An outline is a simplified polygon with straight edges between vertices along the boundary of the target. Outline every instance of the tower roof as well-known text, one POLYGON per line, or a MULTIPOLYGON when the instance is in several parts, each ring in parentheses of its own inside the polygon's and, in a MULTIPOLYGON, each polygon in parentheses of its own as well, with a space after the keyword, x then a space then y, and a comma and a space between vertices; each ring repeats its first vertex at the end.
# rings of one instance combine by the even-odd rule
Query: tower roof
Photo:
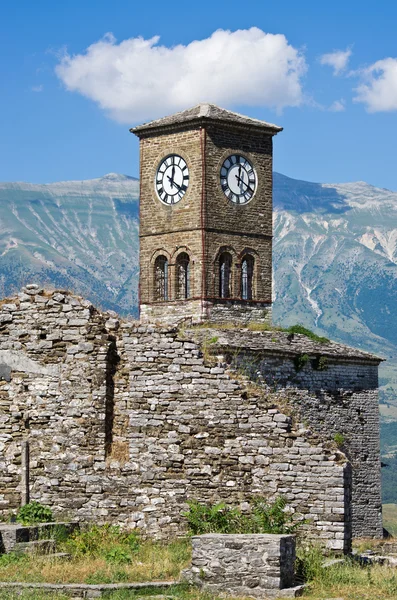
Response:
POLYGON ((222 123, 241 129, 255 129, 274 136, 284 128, 273 124, 236 113, 219 107, 214 104, 202 103, 191 108, 175 114, 143 124, 129 130, 139 137, 146 132, 154 132, 182 127, 186 127, 186 125, 200 125, 222 123))

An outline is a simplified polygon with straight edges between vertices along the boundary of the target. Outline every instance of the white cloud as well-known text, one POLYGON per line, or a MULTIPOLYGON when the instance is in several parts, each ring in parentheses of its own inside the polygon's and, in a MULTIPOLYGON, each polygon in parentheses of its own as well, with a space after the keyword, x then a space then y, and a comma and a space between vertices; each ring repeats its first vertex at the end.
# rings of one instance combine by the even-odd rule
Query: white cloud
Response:
POLYGON ((353 101, 357 102, 361 102, 365 104, 368 112, 392 111, 397 110, 397 58, 387 58, 378 61, 360 72, 363 81, 355 90, 357 94, 353 101))
POLYGON ((352 51, 350 47, 345 50, 338 50, 330 53, 324 54, 319 58, 320 64, 329 66, 333 68, 333 74, 336 76, 341 74, 347 67, 352 51))
POLYGON ((121 122, 131 123, 160 116, 192 106, 200 102, 212 102, 225 106, 244 105, 273 107, 280 110, 287 106, 299 106, 303 101, 302 78, 307 69, 304 56, 289 43, 283 34, 268 34, 255 27, 247 30, 230 31, 218 30, 206 39, 168 48, 159 44, 159 36, 146 40, 140 37, 127 39, 118 44, 111 33, 88 47, 85 53, 71 56, 67 53, 56 67, 56 73, 68 90, 77 92, 93 100, 113 118, 121 122))
POLYGON ((335 100, 331 105, 328 110, 332 112, 340 112, 345 111, 346 107, 344 99, 340 99, 342 100, 335 100))
POLYGON ((43 91, 44 87, 43 85, 39 85, 35 86, 32 86, 31 90, 34 92, 38 93, 43 91))

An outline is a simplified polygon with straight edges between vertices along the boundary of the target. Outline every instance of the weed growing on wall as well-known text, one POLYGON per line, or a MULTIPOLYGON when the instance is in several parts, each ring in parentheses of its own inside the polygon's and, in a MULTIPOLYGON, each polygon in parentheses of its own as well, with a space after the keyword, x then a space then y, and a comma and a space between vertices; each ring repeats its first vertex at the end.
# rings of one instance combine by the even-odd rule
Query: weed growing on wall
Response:
POLYGON ((304 327, 303 325, 298 324, 290 327, 284 330, 285 331, 289 333, 291 333, 300 334, 305 336, 314 341, 321 343, 329 343, 330 339, 320 336, 319 336, 310 330, 304 327))
POLYGON ((294 363, 295 369, 298 372, 302 370, 308 362, 309 362, 310 358, 307 354, 299 354, 301 355, 297 355, 294 359, 294 363))
POLYGON ((339 448, 341 448, 343 445, 345 441, 345 438, 343 434, 338 432, 334 436, 334 440, 338 447, 339 448))

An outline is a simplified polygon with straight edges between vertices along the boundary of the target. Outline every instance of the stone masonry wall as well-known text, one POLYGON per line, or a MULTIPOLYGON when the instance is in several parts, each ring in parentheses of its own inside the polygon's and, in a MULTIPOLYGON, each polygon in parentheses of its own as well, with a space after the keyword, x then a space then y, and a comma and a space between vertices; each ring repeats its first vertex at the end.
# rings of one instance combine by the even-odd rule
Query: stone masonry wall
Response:
POLYGON ((297 518, 308 519, 307 532, 325 540, 330 547, 348 549, 351 535, 350 497, 350 468, 343 453, 298 419, 291 419, 291 404, 260 386, 252 385, 247 377, 233 375, 222 362, 208 364, 201 353, 206 350, 202 343, 193 341, 189 332, 133 322, 119 322, 114 314, 101 314, 90 303, 63 292, 44 292, 31 285, 20 294, 0 307, 0 373, 10 373, 0 384, 0 509, 3 516, 19 506, 21 495, 21 442, 28 439, 30 446, 30 497, 52 506, 56 515, 98 521, 110 521, 144 529, 148 534, 159 535, 175 534, 184 529, 183 511, 188 498, 212 501, 222 500, 241 505, 254 494, 273 498, 283 493, 297 518))
MULTIPOLYGON (((315 344, 296 336, 278 333, 276 342, 273 332, 251 335, 249 340, 246 333, 222 332, 224 346, 215 343, 214 352, 223 353, 226 347, 227 361, 272 391, 275 396, 287 397, 296 415, 325 438, 331 440, 338 434, 344 438, 342 449, 349 458, 352 468, 352 515, 353 537, 373 536, 382 538, 382 522, 378 388, 378 360, 356 350, 343 348, 344 357, 338 356, 333 348, 337 345, 315 344), (298 369, 297 362, 305 353, 307 358, 298 369)), ((211 330, 211 336, 216 336, 218 332, 211 330)))
POLYGON ((141 163, 140 186, 140 295, 141 320, 146 321, 172 322, 176 316, 190 318, 195 322, 223 315, 221 300, 220 311, 215 310, 219 299, 219 255, 227 250, 232 258, 230 285, 230 299, 238 304, 233 318, 239 322, 246 322, 257 318, 257 314, 264 308, 271 308, 272 288, 272 136, 266 133, 221 125, 201 128, 197 126, 178 127, 172 132, 153 133, 147 132, 140 140, 141 163), (241 152, 252 162, 258 177, 258 186, 255 194, 248 204, 241 205, 231 202, 225 196, 220 185, 220 169, 228 155, 241 152), (157 197, 154 182, 158 165, 171 151, 183 157, 189 168, 189 186, 183 198, 174 205, 165 205, 157 197), (178 302, 177 269, 177 257, 182 252, 189 254, 189 302, 178 302), (253 296, 252 301, 241 301, 241 262, 246 253, 254 257, 253 296), (155 292, 155 260, 160 255, 166 257, 168 264, 167 300, 159 302, 155 292), (214 311, 206 310, 204 304, 215 307, 214 311))

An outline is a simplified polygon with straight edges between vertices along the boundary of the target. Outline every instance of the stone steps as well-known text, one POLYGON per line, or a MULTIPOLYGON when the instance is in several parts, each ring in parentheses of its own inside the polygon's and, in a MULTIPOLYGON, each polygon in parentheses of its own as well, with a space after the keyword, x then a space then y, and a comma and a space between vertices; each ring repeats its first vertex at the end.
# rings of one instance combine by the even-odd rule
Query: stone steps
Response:
POLYGON ((37 540, 25 542, 17 543, 14 548, 14 552, 27 554, 44 555, 49 555, 53 556, 56 551, 56 541, 53 539, 44 539, 42 540, 37 540))
POLYGON ((37 583, 7 582, 0 582, 0 590, 15 591, 21 592, 21 590, 34 590, 48 595, 49 598, 53 597, 55 593, 59 594, 63 594, 73 599, 82 598, 98 598, 105 594, 125 590, 129 590, 135 592, 133 596, 135 600, 139 598, 145 600, 153 596, 157 600, 172 599, 172 587, 178 584, 174 581, 166 581, 164 582, 127 583, 111 584, 59 584, 37 583), (142 596, 136 593, 142 589, 142 596), (145 593, 150 590, 150 597, 145 593), (170 595, 167 594, 169 589, 170 595))
POLYGON ((48 523, 31 526, 25 526, 18 524, 4 524, 0 525, 0 553, 21 552, 32 554, 53 555, 56 553, 56 538, 59 533, 69 535, 74 531, 79 528, 78 522, 63 522, 61 523, 48 523))

